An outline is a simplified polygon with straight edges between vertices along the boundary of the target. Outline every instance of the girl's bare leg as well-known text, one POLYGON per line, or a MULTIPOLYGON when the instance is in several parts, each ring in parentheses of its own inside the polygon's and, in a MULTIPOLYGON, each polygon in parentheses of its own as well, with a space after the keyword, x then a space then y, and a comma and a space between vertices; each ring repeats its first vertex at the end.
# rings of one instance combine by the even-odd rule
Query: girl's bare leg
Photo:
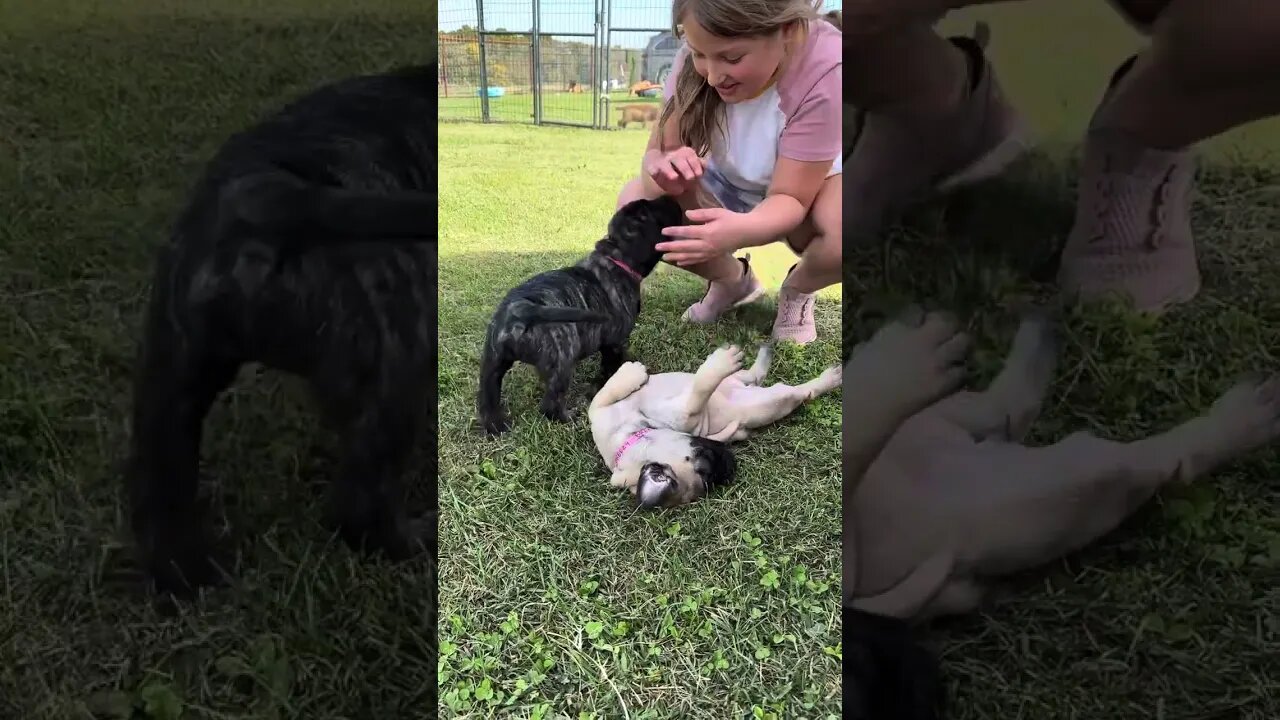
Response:
POLYGON ((827 178, 815 199, 809 215, 798 229, 787 238, 787 242, 793 251, 800 255, 800 260, 793 268, 783 286, 791 288, 800 293, 812 293, 841 282, 843 238, 843 175, 837 174, 827 178))

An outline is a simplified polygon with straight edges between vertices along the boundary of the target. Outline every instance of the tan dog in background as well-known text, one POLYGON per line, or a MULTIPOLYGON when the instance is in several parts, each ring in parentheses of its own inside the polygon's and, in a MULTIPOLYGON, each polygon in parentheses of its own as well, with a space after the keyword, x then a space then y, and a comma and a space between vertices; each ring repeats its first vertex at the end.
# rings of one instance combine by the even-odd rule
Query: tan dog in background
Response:
POLYGON ((646 80, 642 80, 631 85, 627 94, 639 96, 641 92, 653 89, 660 89, 662 85, 646 80))
POLYGON ((647 127, 646 123, 657 122, 659 115, 659 108, 657 104, 632 104, 628 105, 621 105, 617 108, 620 112, 620 116, 617 127, 624 128, 630 123, 638 122, 647 127))
POLYGON ((1030 447, 1021 443, 1036 418, 1056 370, 1057 339, 1053 321, 1043 313, 1024 317, 1003 370, 984 392, 958 392, 928 403, 929 394, 945 394, 969 343, 951 319, 937 314, 919 322, 906 320, 883 329, 849 362, 845 404, 845 602, 858 610, 915 621, 975 611, 995 579, 1039 566, 1081 549, 1115 529, 1161 489, 1174 482, 1189 483, 1280 437, 1280 376, 1246 378, 1218 398, 1207 412, 1168 431, 1131 442, 1114 442, 1080 431, 1046 447, 1030 447))

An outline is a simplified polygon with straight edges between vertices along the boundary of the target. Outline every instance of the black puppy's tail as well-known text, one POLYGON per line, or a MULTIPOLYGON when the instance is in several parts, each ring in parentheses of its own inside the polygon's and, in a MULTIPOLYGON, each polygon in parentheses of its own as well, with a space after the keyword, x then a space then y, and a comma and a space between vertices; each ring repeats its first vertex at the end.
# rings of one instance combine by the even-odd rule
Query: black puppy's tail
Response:
POLYGON ((526 324, 545 323, 604 322, 608 320, 607 316, 600 313, 578 308, 566 307, 554 307, 543 305, 526 300, 518 300, 511 303, 508 307, 508 311, 513 318, 526 324))
POLYGON ((265 236, 279 238, 283 244, 332 244, 365 240, 420 242, 435 242, 437 237, 437 195, 431 192, 403 190, 380 192, 317 185, 283 173, 271 173, 241 177, 229 183, 223 193, 223 205, 237 221, 250 225, 265 236))

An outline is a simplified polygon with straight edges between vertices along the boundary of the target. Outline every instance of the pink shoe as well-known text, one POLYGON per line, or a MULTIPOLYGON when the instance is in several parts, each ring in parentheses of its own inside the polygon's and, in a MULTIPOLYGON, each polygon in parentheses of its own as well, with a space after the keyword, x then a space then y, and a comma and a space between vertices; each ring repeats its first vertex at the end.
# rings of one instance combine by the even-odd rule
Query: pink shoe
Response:
POLYGON ((802 345, 813 342, 817 337, 814 310, 816 293, 800 293, 788 287, 784 283, 779 292, 777 314, 771 335, 775 341, 789 341, 802 345))
MULTIPOLYGON (((1090 301, 1112 293, 1130 299, 1137 310, 1157 314, 1195 297, 1201 284, 1190 219, 1190 198, 1195 172, 1194 158, 1188 150, 1159 150, 1141 146, 1123 133, 1094 125, 1087 132, 1080 175, 1075 222, 1063 250, 1058 280, 1062 292, 1072 299, 1090 301)), ((1112 88, 1132 62, 1124 63, 1110 82, 1112 88)))
POLYGON ((754 301, 763 295, 764 289, 754 274, 749 264, 750 254, 737 260, 743 264, 743 273, 740 278, 730 281, 709 282, 707 292, 701 300, 688 308, 682 317, 687 321, 698 324, 708 324, 714 322, 727 311, 754 301))
POLYGON ((853 142, 845 155, 845 235, 861 242, 876 237, 886 224, 894 222, 911 206, 934 195, 998 175, 1032 145, 1031 133, 1024 119, 1006 99, 984 50, 986 39, 984 30, 981 38, 955 37, 950 40, 968 57, 970 86, 965 97, 953 111, 928 114, 901 112, 857 112, 851 125, 846 119, 845 143, 853 142))

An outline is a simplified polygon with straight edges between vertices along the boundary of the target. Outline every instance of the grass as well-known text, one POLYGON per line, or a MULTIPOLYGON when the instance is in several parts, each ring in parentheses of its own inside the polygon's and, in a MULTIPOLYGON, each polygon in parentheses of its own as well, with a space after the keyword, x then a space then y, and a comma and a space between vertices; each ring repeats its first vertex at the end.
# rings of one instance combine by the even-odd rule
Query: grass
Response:
MULTIPOLYGON (((592 93, 543 92, 543 121, 591 125, 593 121, 592 103, 593 97, 592 93)), ((532 123, 534 119, 534 95, 526 94, 511 94, 489 99, 489 109, 491 122, 504 122, 532 123)), ((476 87, 467 87, 468 96, 460 96, 452 92, 450 97, 440 97, 439 116, 442 120, 480 121, 482 115, 481 99, 476 95, 476 87)), ((612 92, 607 94, 609 112, 603 124, 615 129, 618 118, 617 106, 629 104, 659 103, 661 99, 632 96, 625 92, 612 92)), ((639 124, 631 124, 627 129, 639 128, 639 124)))
MULTIPOLYGON (((678 511, 639 514, 607 486, 607 473, 591 442, 585 415, 570 425, 551 424, 536 413, 539 384, 531 369, 519 364, 508 377, 505 395, 516 427, 501 439, 485 440, 475 428, 474 398, 483 333, 494 306, 507 290, 537 272, 575 262, 603 234, 621 186, 634 173, 645 135, 506 125, 441 125, 441 439, 441 706, 453 717, 489 717, 509 703, 520 717, 629 718, 835 718, 840 712, 838 591, 839 443, 840 401, 827 395, 740 446, 741 480, 727 493, 678 511)), ((633 337, 632 354, 654 371, 693 370, 715 346, 736 341, 752 355, 771 329, 773 301, 749 307, 710 327, 687 326, 678 317, 702 292, 702 284, 688 273, 664 266, 644 284, 644 309, 633 337)), ((803 349, 784 344, 774 367, 774 380, 803 382, 839 359, 837 286, 825 291, 818 306, 820 341, 803 349)), ((783 248, 768 248, 752 255, 772 298, 793 257, 783 248)), ((578 371, 574 402, 584 409, 597 364, 590 359, 578 371)))
MULTIPOLYGON (((1114 535, 1065 560, 1011 580, 1006 597, 978 615, 936 626, 929 642, 941 652, 956 720, 988 718, 1147 720, 1151 718, 1264 720, 1280 716, 1280 596, 1275 592, 1280 575, 1280 458, 1267 449, 1193 486, 1167 491, 1114 535)), ((1076 144, 1111 68, 1138 44, 1101 4, 1026 3, 951 18, 949 29, 968 29, 975 14, 991 19, 996 66, 1013 100, 1027 112, 1046 145, 1001 178, 916 210, 883 247, 848 249, 844 318, 850 337, 866 337, 878 324, 876 317, 908 300, 923 300, 957 309, 978 339, 971 380, 979 387, 993 376, 1007 350, 1016 321, 1013 309, 1022 299, 1052 292, 1028 279, 1070 227, 1074 211, 1076 144)), ((1205 409, 1243 370, 1280 369, 1280 293, 1274 280, 1280 270, 1280 213, 1274 201, 1280 182, 1278 126, 1268 120, 1208 142, 1195 200, 1194 222, 1205 286, 1196 302, 1156 322, 1137 319, 1114 305, 1075 312, 1067 318, 1063 364, 1032 442, 1047 443, 1083 428, 1114 439, 1133 439, 1171 426, 1205 409)))
POLYGON ((331 539, 317 523, 329 466, 310 451, 316 419, 296 388, 273 375, 245 379, 215 410, 207 428, 206 470, 218 497, 218 515, 239 558, 236 584, 173 616, 161 614, 141 597, 122 533, 119 462, 126 438, 129 377, 152 250, 159 244, 201 165, 226 136, 320 82, 428 58, 435 38, 434 4, 408 0, 334 0, 220 0, 213 9, 157 0, 114 3, 62 0, 32 3, 0 0, 0 308, 0 582, 0 717, 28 720, 111 719, 436 718, 433 616, 435 577, 423 567, 364 563, 331 539))

